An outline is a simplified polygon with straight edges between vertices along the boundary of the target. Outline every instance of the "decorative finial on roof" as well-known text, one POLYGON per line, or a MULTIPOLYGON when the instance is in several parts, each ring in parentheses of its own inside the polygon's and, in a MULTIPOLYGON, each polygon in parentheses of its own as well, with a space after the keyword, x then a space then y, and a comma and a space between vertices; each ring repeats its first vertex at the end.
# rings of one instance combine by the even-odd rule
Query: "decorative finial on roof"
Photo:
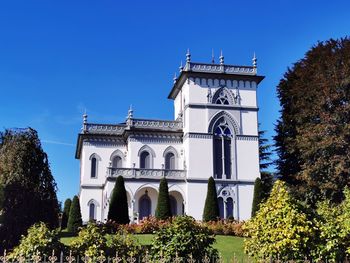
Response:
POLYGON ((212 64, 215 64, 215 58, 214 53, 214 49, 212 49, 212 62, 211 60, 212 64))
POLYGON ((132 105, 130 105, 128 112, 128 119, 129 119, 133 118, 133 112, 132 105))
POLYGON ((186 63, 190 63, 191 59, 191 56, 189 48, 187 49, 186 58, 186 63))
POLYGON ((183 64, 181 59, 180 68, 179 66, 179 71, 182 72, 183 70, 183 64))
POLYGON ((86 108, 83 115, 83 123, 86 124, 87 122, 87 118, 88 116, 86 112, 86 108))
POLYGON ((253 67, 256 68, 257 66, 257 60, 255 52, 254 51, 253 60, 252 58, 253 63, 253 67))
POLYGON ((223 65, 224 63, 224 58, 222 50, 221 49, 220 58, 219 56, 220 61, 220 65, 223 65))
POLYGON ((173 77, 174 84, 175 84, 177 80, 177 75, 175 71, 174 75, 174 79, 173 77))

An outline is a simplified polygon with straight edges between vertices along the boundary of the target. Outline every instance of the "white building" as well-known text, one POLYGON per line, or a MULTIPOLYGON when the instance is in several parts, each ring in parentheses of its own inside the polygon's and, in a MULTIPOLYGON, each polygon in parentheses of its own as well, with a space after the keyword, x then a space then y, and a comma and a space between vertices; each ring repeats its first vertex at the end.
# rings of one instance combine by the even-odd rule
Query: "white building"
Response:
POLYGON ((250 219, 254 181, 259 175, 257 86, 264 77, 257 75, 256 58, 253 59, 253 66, 234 66, 224 64, 224 57, 220 55, 220 64, 191 63, 191 56, 188 51, 185 66, 180 68, 180 76, 175 80, 168 97, 174 101, 174 120, 155 120, 134 118, 131 108, 125 123, 115 124, 98 124, 88 123, 85 114, 82 132, 78 136, 76 158, 80 160, 80 202, 83 221, 91 219, 103 221, 107 218, 110 197, 117 176, 124 176, 128 199, 129 213, 132 221, 155 213, 160 178, 165 176, 168 180, 173 215, 188 214, 201 221, 207 190, 207 181, 212 175, 216 181, 221 217, 226 218, 232 216, 238 220, 250 219))

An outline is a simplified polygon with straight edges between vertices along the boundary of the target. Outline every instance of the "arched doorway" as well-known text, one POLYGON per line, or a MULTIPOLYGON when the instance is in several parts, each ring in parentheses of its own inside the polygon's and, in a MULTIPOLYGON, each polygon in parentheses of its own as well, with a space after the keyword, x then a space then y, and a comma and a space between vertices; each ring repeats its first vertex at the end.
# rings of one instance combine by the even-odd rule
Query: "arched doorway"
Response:
POLYGON ((170 202, 171 212, 172 216, 176 216, 178 214, 177 209, 177 202, 175 197, 171 195, 168 197, 170 198, 170 202))
POLYGON ((147 189, 146 192, 139 200, 139 219, 141 220, 145 217, 147 217, 151 215, 151 200, 148 194, 147 189))

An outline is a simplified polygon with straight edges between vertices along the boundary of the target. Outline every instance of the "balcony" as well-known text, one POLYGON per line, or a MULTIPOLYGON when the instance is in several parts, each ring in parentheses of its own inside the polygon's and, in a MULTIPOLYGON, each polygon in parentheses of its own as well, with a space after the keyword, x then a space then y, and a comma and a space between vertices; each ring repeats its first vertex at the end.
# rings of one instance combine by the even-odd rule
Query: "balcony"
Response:
POLYGON ((149 179, 160 179, 164 177, 168 179, 181 180, 185 180, 186 176, 186 170, 177 170, 155 169, 133 168, 107 168, 107 177, 114 178, 119 177, 117 176, 122 176, 125 178, 149 179))

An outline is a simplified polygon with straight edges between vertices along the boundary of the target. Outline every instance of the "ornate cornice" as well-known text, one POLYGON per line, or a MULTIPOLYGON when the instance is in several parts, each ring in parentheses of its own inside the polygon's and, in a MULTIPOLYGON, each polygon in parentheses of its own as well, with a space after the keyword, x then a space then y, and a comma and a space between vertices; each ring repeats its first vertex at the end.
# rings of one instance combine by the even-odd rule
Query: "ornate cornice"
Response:
POLYGON ((184 135, 184 140, 188 138, 204 139, 212 139, 213 137, 213 135, 208 133, 197 133, 189 132, 184 135))
POLYGON ((246 75, 250 75, 255 76, 257 73, 257 68, 252 66, 245 66, 225 65, 213 64, 201 63, 197 63, 189 62, 191 63, 187 63, 183 70, 184 71, 200 72, 207 73, 218 73, 246 75))
POLYGON ((188 108, 207 109, 226 110, 235 110, 254 111, 258 111, 259 109, 258 107, 254 107, 235 105, 221 105, 217 104, 199 103, 189 103, 184 106, 185 111, 188 108))
POLYGON ((237 140, 246 141, 258 141, 259 137, 260 136, 252 135, 238 135, 236 136, 237 140))

